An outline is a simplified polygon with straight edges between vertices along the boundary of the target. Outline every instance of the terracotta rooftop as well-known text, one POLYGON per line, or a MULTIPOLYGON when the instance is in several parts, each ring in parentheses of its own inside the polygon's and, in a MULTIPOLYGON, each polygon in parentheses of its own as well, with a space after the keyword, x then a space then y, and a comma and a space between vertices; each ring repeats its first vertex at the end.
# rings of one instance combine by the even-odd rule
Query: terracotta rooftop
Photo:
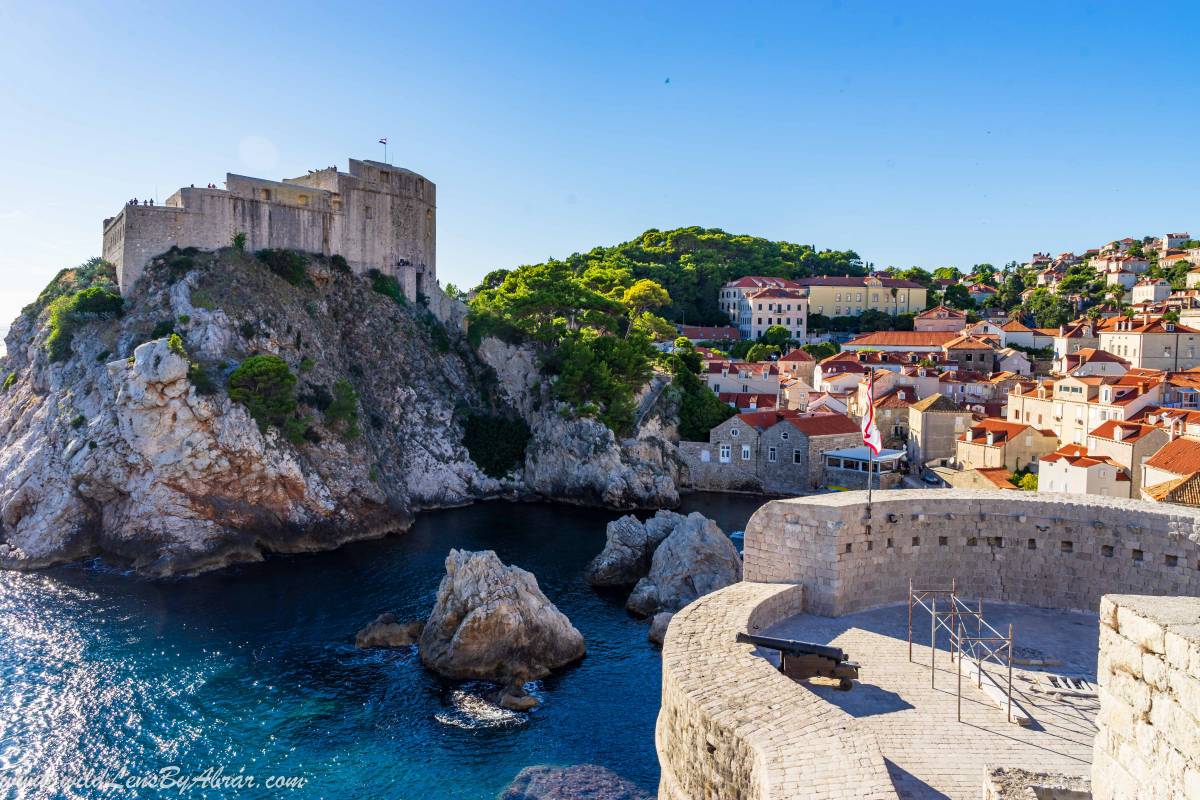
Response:
POLYGON ((1196 507, 1200 507, 1200 471, 1193 474, 1170 480, 1143 489, 1143 494, 1156 501, 1196 507))
POLYGON ((977 473, 1000 489, 1007 490, 1020 490, 1017 486, 1012 483, 1010 479, 1014 476, 1010 470, 1002 467, 998 468, 976 468, 977 473))
POLYGON ((1141 439, 1155 429, 1155 426, 1134 422, 1114 420, 1108 420, 1091 431, 1089 435, 1094 437, 1123 442, 1135 442, 1141 439))
POLYGON ((965 319, 966 315, 965 312, 950 308, 943 305, 938 306, 928 309, 916 315, 915 319, 940 318, 965 319))
MULTIPOLYGON (((801 286, 838 286, 865 287, 867 278, 860 276, 818 276, 800 279, 797 284, 801 286)), ((877 277, 884 288, 907 288, 924 289, 921 284, 911 281, 900 279, 877 277)))
POLYGON ((867 347, 876 346, 941 347, 946 343, 962 335, 956 332, 929 331, 925 332, 909 331, 879 331, 859 336, 848 342, 847 346, 860 346, 867 347))
POLYGON ((1200 441, 1186 437, 1181 437, 1169 442, 1144 463, 1149 466, 1179 475, 1189 475, 1200 471, 1200 441))
POLYGON ((767 276, 745 276, 725 284, 726 287, 743 288, 765 288, 771 286, 783 288, 799 288, 800 284, 796 281, 791 279, 767 276))
POLYGON ((1073 444, 1067 445, 1052 453, 1042 456, 1039 460, 1053 463, 1061 461, 1065 461, 1073 467, 1089 468, 1093 466, 1104 465, 1114 467, 1117 471, 1114 479, 1128 481, 1129 479, 1122 466, 1108 457, 1096 454, 1091 454, 1085 447, 1073 444))
POLYGON ((718 396, 721 401, 730 404, 739 409, 771 409, 777 406, 777 396, 771 393, 735 392, 721 392, 718 396))
POLYGON ((821 414, 810 416, 787 417, 787 421, 800 432, 810 436, 817 436, 859 433, 860 429, 859 423, 842 414, 821 414))
POLYGON ((741 340, 741 335, 738 328, 731 326, 696 326, 680 325, 679 334, 689 339, 702 340, 741 340))
POLYGON ((789 362, 814 362, 815 360, 811 354, 800 348, 796 348, 785 355, 781 357, 780 361, 789 362))

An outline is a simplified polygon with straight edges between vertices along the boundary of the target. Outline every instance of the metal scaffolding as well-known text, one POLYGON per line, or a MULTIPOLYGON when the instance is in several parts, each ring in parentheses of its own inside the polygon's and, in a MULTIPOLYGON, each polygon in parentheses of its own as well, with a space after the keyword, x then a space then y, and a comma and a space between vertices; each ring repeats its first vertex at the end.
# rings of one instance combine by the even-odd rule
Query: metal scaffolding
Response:
POLYGON ((963 665, 965 656, 968 670, 973 671, 978 688, 983 690, 985 680, 1004 696, 1008 722, 1013 722, 1013 652, 1014 630, 1010 622, 1006 636, 988 623, 984 617, 984 602, 981 595, 973 608, 959 596, 956 579, 952 579, 950 588, 915 588, 910 578, 908 604, 908 660, 913 663, 913 610, 918 607, 930 613, 930 662, 931 687, 935 686, 936 676, 937 636, 939 630, 944 630, 950 638, 950 656, 957 669, 957 686, 958 720, 961 722, 963 665), (985 663, 994 663, 1007 671, 1006 686, 1001 686, 984 669, 985 663), (945 597, 944 610, 938 611, 938 597, 945 597), (974 619, 974 636, 968 629, 974 619))

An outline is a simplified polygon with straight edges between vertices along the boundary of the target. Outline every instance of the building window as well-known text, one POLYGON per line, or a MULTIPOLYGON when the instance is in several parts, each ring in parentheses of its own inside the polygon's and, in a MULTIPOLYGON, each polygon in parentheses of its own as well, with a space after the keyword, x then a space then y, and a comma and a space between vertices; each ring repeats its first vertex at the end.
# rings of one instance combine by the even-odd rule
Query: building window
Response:
POLYGON ((782 431, 781 434, 781 439, 785 441, 789 440, 789 435, 790 435, 788 431, 782 431))
POLYGON ((373 219, 373 212, 372 207, 366 205, 365 210, 365 219, 373 219))
POLYGON ((308 195, 298 195, 298 201, 299 205, 304 206, 308 205, 308 195))
POLYGON ((793 464, 801 464, 803 460, 802 457, 802 451, 796 448, 793 452, 793 464))
POLYGON ((777 463, 777 449, 774 447, 770 447, 768 450, 768 461, 771 463, 777 463))
POLYGON ((731 437, 736 437, 740 436, 740 429, 735 428, 731 428, 730 433, 731 437))
POLYGON ((271 199, 271 193, 269 189, 261 189, 261 199, 269 202, 271 199))
POLYGON ((731 446, 727 444, 722 444, 720 447, 720 453, 719 458, 721 463, 729 463, 731 459, 731 446))
POLYGON ((749 445, 742 445, 742 461, 749 461, 751 457, 751 449, 749 445))

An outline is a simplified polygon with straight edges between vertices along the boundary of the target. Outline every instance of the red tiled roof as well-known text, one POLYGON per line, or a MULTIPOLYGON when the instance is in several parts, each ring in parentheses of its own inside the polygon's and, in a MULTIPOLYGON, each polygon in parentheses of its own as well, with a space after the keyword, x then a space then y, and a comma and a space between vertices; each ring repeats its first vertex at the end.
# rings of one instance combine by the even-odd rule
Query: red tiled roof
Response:
POLYGON ((796 348, 780 358, 780 361, 789 362, 814 362, 815 360, 812 355, 800 348, 796 348))
POLYGON ((737 409, 750 409, 752 406, 757 409, 774 409, 777 403, 777 398, 775 394, 767 393, 720 392, 718 396, 722 402, 733 404, 737 409))
POLYGON ((916 315, 915 319, 938 318, 965 319, 966 315, 965 312, 950 308, 943 305, 938 306, 928 309, 916 315))
POLYGON ((770 287, 748 294, 749 299, 779 298, 786 299, 802 300, 806 297, 797 290, 793 289, 770 287))
POLYGON ((787 421, 800 432, 810 436, 819 436, 855 433, 860 432, 860 427, 858 423, 846 416, 839 414, 818 414, 820 415, 797 417, 787 417, 787 421))
POLYGON ((947 342, 961 336, 956 332, 927 331, 923 332, 911 331, 880 331, 861 335, 848 342, 847 346, 853 345, 870 347, 875 346, 941 347, 947 342))
MULTIPOLYGON (((867 278, 859 276, 818 276, 799 279, 796 283, 801 286, 836 286, 865 287, 867 278)), ((907 288, 924 289, 921 284, 908 280, 889 278, 877 278, 884 288, 907 288)))
POLYGON ((1071 444, 1060 448, 1055 452, 1042 456, 1039 460, 1053 463, 1058 461, 1065 460, 1072 466, 1086 468, 1099 465, 1113 466, 1117 471, 1115 479, 1119 481, 1129 481, 1128 476, 1121 465, 1106 456, 1090 454, 1086 447, 1071 444))
POLYGON ((741 335, 739 329, 732 326, 696 326, 680 325, 679 334, 689 339, 702 340, 741 340, 741 335))
POLYGON ((1013 319, 1005 323, 1001 328, 1002 331, 1009 332, 1032 332, 1033 329, 1026 326, 1018 320, 1013 319))
POLYGON ((1186 437, 1182 437, 1171 441, 1146 461, 1145 465, 1150 466, 1179 475, 1188 475, 1195 472, 1200 471, 1200 441, 1186 437))
MULTIPOLYGON (((973 434, 979 434, 985 436, 989 433, 993 434, 994 443, 998 444, 1014 437, 1029 429, 1033 430, 1044 436, 1054 436, 1053 432, 1048 430, 1039 430, 1026 423, 1012 422, 998 418, 986 418, 974 424, 969 432, 973 434)), ((961 441, 966 441, 966 432, 957 438, 961 441)))
POLYGON ((739 413, 735 418, 760 431, 767 429, 786 417, 798 415, 800 412, 789 410, 761 410, 739 413))
POLYGON ((992 345, 978 337, 967 335, 961 335, 956 338, 946 342, 943 346, 948 350, 952 349, 961 350, 990 350, 994 349, 992 345))
POLYGON ((1020 490, 1009 479, 1014 476, 1011 471, 1002 467, 998 468, 977 468, 976 472, 1000 489, 1009 490, 1020 490))
POLYGON ((727 287, 742 288, 764 288, 770 286, 774 286, 784 288, 798 288, 799 284, 794 280, 790 279, 766 276, 745 276, 724 285, 727 287))
POLYGON ((1102 423, 1088 435, 1118 442, 1117 431, 1121 431, 1120 442, 1135 442, 1157 428, 1151 425, 1132 422, 1125 422, 1117 420, 1110 420, 1102 423))

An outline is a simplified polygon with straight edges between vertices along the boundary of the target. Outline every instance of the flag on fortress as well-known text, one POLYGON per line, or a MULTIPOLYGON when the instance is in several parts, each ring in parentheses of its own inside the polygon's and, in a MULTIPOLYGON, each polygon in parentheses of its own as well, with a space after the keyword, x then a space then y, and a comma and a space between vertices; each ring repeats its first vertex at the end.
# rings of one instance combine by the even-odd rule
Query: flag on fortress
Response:
POLYGON ((386 145, 387 143, 387 138, 385 137, 380 139, 379 138, 379 143, 382 144, 386 145))
POLYGON ((866 411, 862 419, 861 427, 864 444, 877 456, 882 448, 882 438, 875 421, 875 402, 872 378, 868 385, 866 401, 866 411))

